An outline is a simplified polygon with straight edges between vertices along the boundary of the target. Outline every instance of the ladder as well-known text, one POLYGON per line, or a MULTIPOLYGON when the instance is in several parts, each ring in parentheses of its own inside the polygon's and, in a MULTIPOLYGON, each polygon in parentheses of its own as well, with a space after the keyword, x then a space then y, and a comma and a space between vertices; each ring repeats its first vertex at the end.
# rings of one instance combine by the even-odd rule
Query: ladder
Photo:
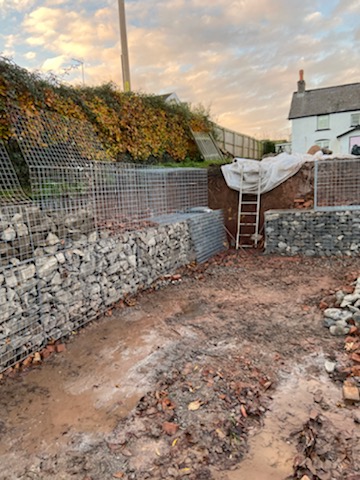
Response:
POLYGON ((261 191, 261 182, 262 176, 261 169, 259 170, 257 182, 257 191, 253 194, 246 194, 248 200, 244 201, 243 183, 244 179, 244 173, 242 168, 240 175, 239 201, 238 206, 237 228, 236 243, 236 249, 243 248, 257 247, 258 242, 261 237, 259 234, 259 219, 260 213, 261 191), (248 240, 245 243, 241 240, 248 240))

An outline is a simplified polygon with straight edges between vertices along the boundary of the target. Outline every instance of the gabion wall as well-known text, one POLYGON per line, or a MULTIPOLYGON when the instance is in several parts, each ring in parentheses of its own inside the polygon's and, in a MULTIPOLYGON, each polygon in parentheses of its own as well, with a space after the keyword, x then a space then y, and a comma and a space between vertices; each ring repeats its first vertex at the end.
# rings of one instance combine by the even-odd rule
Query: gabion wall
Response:
POLYGON ((127 295, 149 286, 158 278, 173 271, 180 266, 188 263, 195 259, 188 224, 185 222, 154 227, 141 231, 134 231, 113 236, 106 232, 99 234, 95 231, 67 245, 65 251, 49 237, 48 246, 42 247, 37 256, 25 262, 16 262, 9 268, 3 269, 0 278, 0 371, 27 357, 31 353, 38 350, 51 339, 56 340, 70 333, 95 318, 109 307, 127 295))
POLYGON ((273 253, 285 255, 326 256, 338 255, 358 256, 360 252, 360 210, 336 211, 290 210, 270 210, 265 213, 265 253, 273 253))

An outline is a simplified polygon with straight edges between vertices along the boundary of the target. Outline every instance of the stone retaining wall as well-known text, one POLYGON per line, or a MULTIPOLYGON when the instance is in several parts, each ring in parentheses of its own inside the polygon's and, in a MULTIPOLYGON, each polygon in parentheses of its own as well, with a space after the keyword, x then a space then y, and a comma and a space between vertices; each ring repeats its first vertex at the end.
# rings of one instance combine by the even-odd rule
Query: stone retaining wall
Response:
POLYGON ((14 257, 7 267, 2 269, 0 275, 0 371, 36 351, 50 339, 58 339, 70 333, 97 316, 111 305, 127 295, 149 286, 161 276, 174 272, 177 268, 194 260, 193 247, 188 223, 184 221, 168 225, 162 225, 138 231, 127 232, 116 236, 106 231, 96 232, 81 236, 78 240, 67 241, 66 248, 57 240, 50 248, 36 248, 34 257, 22 261, 14 257))
POLYGON ((337 255, 358 256, 360 252, 360 210, 336 211, 292 210, 270 210, 265 213, 265 252, 286 255, 327 256, 337 255))

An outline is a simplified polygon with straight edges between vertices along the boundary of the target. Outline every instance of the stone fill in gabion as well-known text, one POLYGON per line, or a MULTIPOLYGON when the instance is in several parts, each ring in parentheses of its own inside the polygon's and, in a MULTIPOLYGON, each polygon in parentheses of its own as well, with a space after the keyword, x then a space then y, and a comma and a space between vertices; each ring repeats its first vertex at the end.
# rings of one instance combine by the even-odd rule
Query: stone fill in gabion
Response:
POLYGON ((272 210, 265 213, 265 237, 266 241, 265 252, 286 255, 327 256, 337 255, 356 256, 360 255, 360 210, 328 211, 298 210, 272 210))

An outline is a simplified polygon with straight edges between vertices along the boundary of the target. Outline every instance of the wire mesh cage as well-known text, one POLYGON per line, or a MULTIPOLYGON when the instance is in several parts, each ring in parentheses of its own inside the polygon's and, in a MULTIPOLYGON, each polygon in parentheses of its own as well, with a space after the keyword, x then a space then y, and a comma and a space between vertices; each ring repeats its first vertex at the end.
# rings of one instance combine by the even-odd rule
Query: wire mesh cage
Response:
POLYGON ((314 194, 314 209, 326 211, 337 210, 354 210, 360 208, 360 158, 345 159, 338 159, 316 160, 315 165, 314 194))
MULTIPOLYGON (((189 235, 184 241, 180 233, 188 230, 179 224, 193 207, 207 207, 207 171, 203 169, 162 168, 112 162, 88 124, 54 114, 41 112, 24 113, 14 108, 11 114, 15 138, 28 168, 32 194, 30 198, 22 189, 4 144, 0 140, 0 371, 19 362, 31 353, 38 351, 50 340, 56 340, 70 333, 93 319, 126 294, 150 282, 153 277, 146 276, 146 266, 138 269, 154 254, 156 259, 151 260, 153 267, 160 275, 167 271, 169 260, 162 250, 168 233, 173 236, 172 247, 166 246, 166 252, 175 256, 180 266, 191 243, 189 235), (154 251, 155 238, 160 232, 154 228, 143 232, 143 228, 166 223, 162 221, 167 214, 176 216, 168 230, 160 230, 163 239, 154 251), (120 235, 127 230, 136 230, 130 234, 120 235)), ((222 229, 216 216, 205 218, 204 211, 191 225, 194 241, 198 245, 197 256, 202 259, 214 252, 213 242, 221 245, 222 238, 210 239, 222 229), (216 221, 219 226, 213 234, 216 221)))
POLYGON ((57 115, 43 112, 24 115, 15 109, 11 115, 17 139, 26 162, 29 168, 33 199, 56 220, 58 238, 66 238, 69 232, 66 228, 76 225, 72 230, 77 234, 88 233, 95 229, 101 229, 116 225, 130 227, 143 220, 150 220, 156 216, 173 212, 195 206, 207 206, 207 172, 203 169, 193 169, 163 168, 133 164, 115 163, 108 156, 89 124, 57 115), (79 218, 74 222, 74 215, 79 218), (60 220, 57 214, 60 210, 60 220))

